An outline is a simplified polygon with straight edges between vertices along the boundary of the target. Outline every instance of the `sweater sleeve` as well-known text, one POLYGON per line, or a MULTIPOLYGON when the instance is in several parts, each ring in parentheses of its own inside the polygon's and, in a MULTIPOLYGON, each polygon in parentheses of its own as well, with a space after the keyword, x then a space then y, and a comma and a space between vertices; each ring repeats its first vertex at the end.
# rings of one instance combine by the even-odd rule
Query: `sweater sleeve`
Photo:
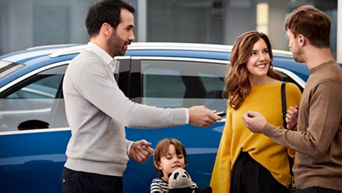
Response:
POLYGON ((78 68, 79 72, 74 74, 79 80, 77 83, 78 90, 87 100, 107 115, 129 127, 142 128, 156 128, 179 125, 186 124, 187 114, 187 110, 184 108, 167 109, 154 107, 135 103, 128 99, 119 88, 110 70, 106 68, 105 64, 95 60, 87 60, 78 68))
POLYGON ((135 141, 131 141, 126 139, 126 146, 127 152, 127 156, 130 157, 130 155, 129 155, 131 147, 134 142, 135 141))
POLYGON ((309 101, 310 105, 308 121, 308 128, 299 129, 299 131, 293 131, 284 129, 280 127, 275 127, 269 124, 266 125, 264 129, 264 134, 272 138, 277 142, 294 150, 306 154, 308 151, 312 157, 318 158, 324 155, 328 149, 340 125, 341 117, 342 99, 340 87, 337 83, 331 81, 319 85, 313 92, 309 101))

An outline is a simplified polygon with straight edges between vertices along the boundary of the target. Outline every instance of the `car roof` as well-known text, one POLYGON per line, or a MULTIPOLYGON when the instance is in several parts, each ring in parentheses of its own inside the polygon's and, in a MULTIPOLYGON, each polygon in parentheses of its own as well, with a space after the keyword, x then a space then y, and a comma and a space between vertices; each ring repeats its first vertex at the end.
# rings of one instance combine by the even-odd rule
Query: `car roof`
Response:
MULTIPOLYGON (((210 59, 225 60, 229 60, 229 54, 233 46, 226 45, 212 44, 188 43, 180 43, 158 42, 134 42, 129 46, 127 51, 126 56, 158 56, 181 57, 204 58, 210 59), (199 53, 207 53, 203 55, 199 53), (195 54, 190 54, 193 52, 195 54)), ((57 57, 62 57, 66 55, 72 55, 77 54, 87 45, 71 44, 63 44, 61 45, 39 46, 26 49, 26 50, 15 52, 1 56, 0 59, 1 60, 23 64, 30 65, 32 60, 42 57, 48 56, 52 60, 57 57)), ((293 56, 289 51, 274 50, 274 55, 290 58, 293 56)))
MULTIPOLYGON (((87 45, 73 44, 63 44, 59 45, 54 45, 33 47, 28 49, 7 54, 0 57, 0 69, 7 64, 10 63, 20 64, 20 69, 4 78, 0 82, 0 87, 17 78, 25 74, 34 70, 51 64, 70 60, 76 56, 87 45)), ((125 56, 150 57, 167 57, 207 59, 226 61, 228 62, 232 46, 226 45, 191 43, 181 43, 159 42, 134 42, 129 46, 125 56)), ((306 69, 305 65, 299 66, 293 61, 291 52, 277 50, 273 50, 274 57, 277 58, 277 64, 279 67, 298 70, 296 74, 303 71, 303 75, 302 79, 306 80, 308 73, 305 69, 306 69)), ((1 69, 0 71, 0 79, 1 77, 1 69)))

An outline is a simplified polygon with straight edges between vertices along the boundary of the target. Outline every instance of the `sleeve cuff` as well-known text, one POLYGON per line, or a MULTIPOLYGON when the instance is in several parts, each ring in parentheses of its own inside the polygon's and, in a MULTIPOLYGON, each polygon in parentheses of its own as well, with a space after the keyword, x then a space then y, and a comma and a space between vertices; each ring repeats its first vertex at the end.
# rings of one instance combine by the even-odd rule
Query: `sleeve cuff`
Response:
POLYGON ((270 137, 270 136, 275 128, 275 127, 268 123, 264 126, 263 133, 264 134, 270 137))
POLYGON ((189 124, 189 109, 186 108, 186 124, 189 124))
POLYGON ((130 157, 129 153, 132 145, 134 142, 129 140, 126 140, 127 156, 130 157))

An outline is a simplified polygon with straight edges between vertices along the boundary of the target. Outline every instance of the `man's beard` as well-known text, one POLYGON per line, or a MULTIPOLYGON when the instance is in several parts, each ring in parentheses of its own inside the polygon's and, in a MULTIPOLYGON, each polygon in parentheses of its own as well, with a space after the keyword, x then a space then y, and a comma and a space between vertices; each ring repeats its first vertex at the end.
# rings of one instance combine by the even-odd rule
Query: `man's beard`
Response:
POLYGON ((303 52, 301 48, 297 47, 296 48, 293 52, 293 56, 295 61, 298 62, 302 63, 305 62, 303 56, 303 52))
POLYGON ((109 40, 107 41, 107 45, 110 50, 111 54, 111 55, 116 56, 121 56, 125 55, 126 51, 124 48, 125 42, 119 37, 115 34, 113 33, 109 40))

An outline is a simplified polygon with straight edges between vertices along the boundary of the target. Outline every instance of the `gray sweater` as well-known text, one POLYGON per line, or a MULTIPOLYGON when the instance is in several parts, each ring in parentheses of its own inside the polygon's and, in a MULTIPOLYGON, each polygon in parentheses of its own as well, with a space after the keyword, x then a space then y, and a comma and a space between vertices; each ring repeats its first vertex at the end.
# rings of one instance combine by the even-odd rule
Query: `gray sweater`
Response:
POLYGON ((71 61, 66 71, 64 79, 63 86, 67 119, 70 126, 72 135, 68 144, 66 152, 67 160, 64 167, 77 171, 81 171, 106 175, 121 176, 125 170, 128 159, 128 154, 130 146, 133 142, 127 140, 125 134, 125 126, 137 128, 158 128, 170 126, 182 125, 187 123, 188 110, 184 108, 170 109, 159 108, 138 104, 131 101, 125 96, 119 88, 114 78, 112 69, 108 61, 108 56, 104 57, 106 53, 94 44, 90 45, 71 61))

